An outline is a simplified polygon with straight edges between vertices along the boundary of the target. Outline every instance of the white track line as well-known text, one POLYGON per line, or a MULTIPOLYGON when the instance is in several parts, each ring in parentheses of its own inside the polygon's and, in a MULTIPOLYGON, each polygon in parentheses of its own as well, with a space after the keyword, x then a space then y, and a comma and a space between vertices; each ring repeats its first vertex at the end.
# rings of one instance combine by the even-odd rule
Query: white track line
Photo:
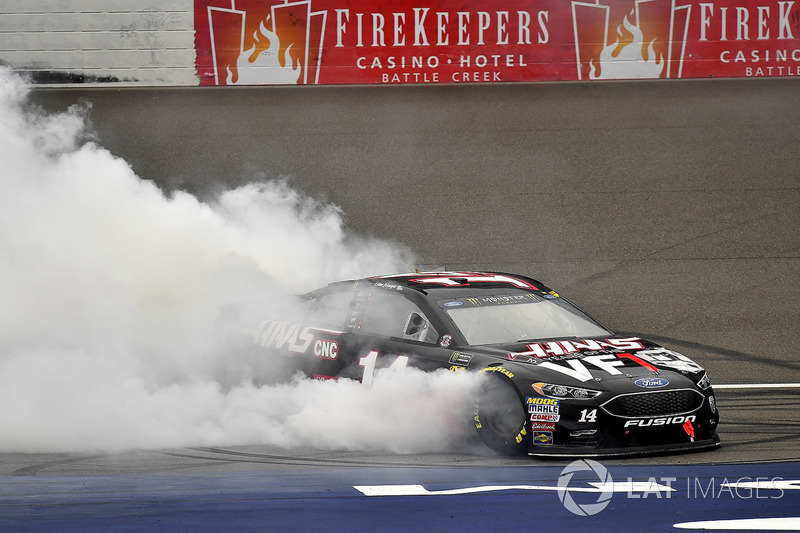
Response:
POLYGON ((781 517, 779 518, 734 519, 732 520, 718 520, 680 523, 674 525, 674 527, 682 529, 717 530, 756 531, 762 531, 766 530, 775 531, 800 531, 800 517, 781 517))
POLYGON ((764 384, 712 384, 714 389, 742 389, 773 388, 777 389, 786 388, 800 388, 800 383, 766 383, 764 384))

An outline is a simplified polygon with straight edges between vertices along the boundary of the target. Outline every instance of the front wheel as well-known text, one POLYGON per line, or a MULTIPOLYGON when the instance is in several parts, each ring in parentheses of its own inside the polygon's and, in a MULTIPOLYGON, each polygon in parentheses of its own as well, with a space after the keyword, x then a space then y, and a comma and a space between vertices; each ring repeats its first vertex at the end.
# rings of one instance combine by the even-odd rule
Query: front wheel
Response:
POLYGON ((505 455, 515 455, 523 453, 526 449, 528 438, 527 423, 525 410, 521 400, 514 386, 506 379, 488 375, 475 400, 473 421, 480 439, 489 447, 505 455))

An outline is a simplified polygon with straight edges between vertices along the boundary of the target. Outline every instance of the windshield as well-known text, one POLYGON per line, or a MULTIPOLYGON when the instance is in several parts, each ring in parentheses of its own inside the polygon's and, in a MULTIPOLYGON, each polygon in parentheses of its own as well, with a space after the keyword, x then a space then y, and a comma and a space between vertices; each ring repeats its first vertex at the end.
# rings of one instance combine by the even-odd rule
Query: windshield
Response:
POLYGON ((437 302, 447 313, 471 345, 500 344, 510 344, 526 341, 571 337, 586 338, 612 334, 569 303, 558 297, 546 298, 534 293, 520 291, 513 293, 495 294, 468 298, 444 299, 437 302))

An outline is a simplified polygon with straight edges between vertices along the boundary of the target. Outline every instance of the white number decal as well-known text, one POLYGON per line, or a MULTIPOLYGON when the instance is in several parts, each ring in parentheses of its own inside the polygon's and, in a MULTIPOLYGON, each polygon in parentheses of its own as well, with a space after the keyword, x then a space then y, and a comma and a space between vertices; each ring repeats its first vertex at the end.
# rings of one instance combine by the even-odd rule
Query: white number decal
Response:
POLYGON ((364 366, 361 383, 367 386, 371 386, 376 362, 379 351, 370 351, 368 355, 360 358, 359 362, 359 366, 364 366))
POLYGON ((408 362, 409 356, 399 355, 389 368, 391 370, 398 370, 406 368, 408 362))
POLYGON ((589 409, 585 409, 581 411, 581 415, 578 422, 589 422, 593 423, 596 422, 597 416, 597 409, 587 410, 589 409))
MULTIPOLYGON (((364 367, 361 382, 367 386, 371 386, 372 384, 376 363, 379 352, 374 350, 369 352, 366 356, 360 358, 359 365, 364 367)), ((409 356, 399 355, 389 368, 391 370, 397 370, 405 368, 407 367, 409 356)))

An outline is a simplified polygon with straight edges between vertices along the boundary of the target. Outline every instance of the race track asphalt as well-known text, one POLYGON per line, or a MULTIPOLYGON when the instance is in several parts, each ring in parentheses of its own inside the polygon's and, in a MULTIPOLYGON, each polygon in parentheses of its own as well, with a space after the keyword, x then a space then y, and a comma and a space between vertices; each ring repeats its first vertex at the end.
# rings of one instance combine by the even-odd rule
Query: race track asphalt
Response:
MULTIPOLYGON (((128 161, 139 176, 154 181, 166 190, 182 189, 201 196, 263 178, 287 177, 296 188, 342 206, 349 231, 402 243, 420 256, 419 268, 493 269, 530 275, 555 288, 615 330, 638 333, 686 354, 703 364, 716 384, 800 384, 800 310, 800 82, 791 78, 492 85, 137 89, 38 89, 32 99, 46 109, 59 110, 84 99, 92 102, 91 122, 101 145, 128 161)), ((532 462, 484 455, 393 456, 255 447, 231 449, 192 449, 131 452, 127 454, 4 454, 0 462, 0 476, 39 476, 320 467, 359 465, 502 466, 532 462)), ((723 447, 715 452, 617 461, 627 465, 800 461, 800 388, 718 389, 723 447)))

